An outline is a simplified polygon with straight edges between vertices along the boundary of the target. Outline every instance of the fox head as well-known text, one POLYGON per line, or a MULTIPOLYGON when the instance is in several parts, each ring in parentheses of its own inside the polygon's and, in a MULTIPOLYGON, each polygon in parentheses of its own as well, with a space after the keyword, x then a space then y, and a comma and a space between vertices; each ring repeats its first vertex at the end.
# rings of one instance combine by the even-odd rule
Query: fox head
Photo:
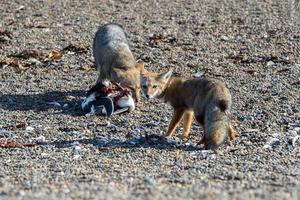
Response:
POLYGON ((115 68, 112 73, 112 79, 118 82, 123 86, 128 88, 132 90, 133 94, 133 98, 138 102, 140 98, 140 81, 141 73, 144 68, 144 64, 143 62, 139 62, 132 68, 115 68))
POLYGON ((147 70, 142 70, 141 79, 141 86, 143 93, 144 94, 146 98, 150 99, 159 97, 164 91, 166 89, 168 82, 172 75, 172 69, 171 69, 168 71, 160 74, 146 71, 147 70))

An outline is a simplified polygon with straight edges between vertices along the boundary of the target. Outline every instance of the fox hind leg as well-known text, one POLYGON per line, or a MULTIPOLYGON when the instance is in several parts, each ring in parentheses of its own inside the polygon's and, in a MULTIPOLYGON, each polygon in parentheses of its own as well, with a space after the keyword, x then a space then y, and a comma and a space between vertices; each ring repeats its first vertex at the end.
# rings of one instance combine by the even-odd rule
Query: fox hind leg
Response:
POLYGON ((174 114, 168 128, 168 130, 165 136, 166 138, 170 138, 172 135, 174 131, 177 127, 184 113, 184 109, 175 109, 174 112, 174 114))
MULTIPOLYGON (((195 118, 196 120, 199 124, 200 125, 203 127, 204 123, 204 117, 201 115, 197 115, 195 118)), ((205 144, 205 139, 203 135, 202 137, 198 143, 198 145, 205 144)))
POLYGON ((186 111, 183 116, 183 133, 184 134, 180 135, 180 139, 184 140, 185 139, 188 137, 190 130, 193 118, 193 112, 191 111, 186 111))

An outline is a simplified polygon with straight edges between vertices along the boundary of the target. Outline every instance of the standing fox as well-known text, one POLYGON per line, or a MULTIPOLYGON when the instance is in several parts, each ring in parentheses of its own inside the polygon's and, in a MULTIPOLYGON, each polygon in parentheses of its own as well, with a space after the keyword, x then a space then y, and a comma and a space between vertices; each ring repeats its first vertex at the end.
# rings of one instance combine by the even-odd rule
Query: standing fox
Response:
POLYGON ((219 80, 206 78, 202 79, 187 79, 180 77, 171 77, 172 73, 172 70, 159 74, 143 70, 141 78, 141 83, 142 91, 148 99, 155 98, 159 98, 171 104, 174 109, 174 114, 170 123, 165 137, 170 138, 183 116, 183 133, 180 137, 183 139, 187 137, 189 133, 194 114, 198 123, 204 127, 204 136, 200 142, 200 144, 204 143, 206 149, 217 149, 226 139, 228 134, 231 141, 235 138, 235 133, 232 127, 230 120, 231 96, 229 91, 225 85, 219 80))
POLYGON ((127 35, 121 26, 116 24, 108 24, 99 28, 95 35, 93 43, 93 54, 97 68, 100 73, 98 78, 97 83, 106 79, 119 84, 128 88, 132 90, 134 99, 138 102, 140 95, 140 75, 144 65, 143 63, 136 63, 133 54, 129 48, 129 44, 127 35))

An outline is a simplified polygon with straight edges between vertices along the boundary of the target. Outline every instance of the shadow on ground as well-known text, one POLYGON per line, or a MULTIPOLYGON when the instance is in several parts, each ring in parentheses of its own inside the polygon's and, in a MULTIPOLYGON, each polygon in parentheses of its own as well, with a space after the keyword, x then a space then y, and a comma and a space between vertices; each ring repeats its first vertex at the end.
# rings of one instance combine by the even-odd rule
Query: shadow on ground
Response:
POLYGON ((45 93, 35 94, 22 94, 2 95, 0 98, 0 109, 12 111, 32 111, 39 112, 46 111, 50 109, 54 109, 59 111, 63 114, 73 115, 76 116, 85 114, 81 110, 79 106, 81 101, 86 93, 86 91, 80 90, 73 90, 68 92, 54 91, 50 91, 45 93), (57 104, 59 102, 60 106, 57 104))
POLYGON ((143 136, 145 135, 135 137, 131 137, 125 140, 115 139, 109 140, 104 137, 99 137, 89 138, 74 140, 65 140, 57 141, 46 143, 40 145, 51 145, 57 148, 69 148, 76 145, 81 144, 91 144, 97 147, 102 150, 110 150, 116 148, 148 148, 163 149, 174 150, 178 149, 188 151, 203 150, 203 148, 197 145, 187 143, 183 143, 172 140, 166 140, 164 137, 152 134, 143 136))

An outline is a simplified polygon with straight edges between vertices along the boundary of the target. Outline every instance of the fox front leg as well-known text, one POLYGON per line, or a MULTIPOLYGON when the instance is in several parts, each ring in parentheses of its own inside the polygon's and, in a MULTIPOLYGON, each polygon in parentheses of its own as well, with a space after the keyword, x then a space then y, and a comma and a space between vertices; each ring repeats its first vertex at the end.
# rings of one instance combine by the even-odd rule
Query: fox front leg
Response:
POLYGON ((189 134, 193 118, 193 112, 191 111, 187 111, 184 113, 183 120, 183 134, 178 137, 183 140, 187 138, 189 134))
POLYGON ((101 75, 99 75, 96 81, 96 85, 102 81, 102 79, 101 75))
POLYGON ((174 112, 172 119, 169 125, 168 130, 165 136, 167 139, 171 137, 174 131, 177 127, 184 113, 184 109, 175 109, 174 112))

